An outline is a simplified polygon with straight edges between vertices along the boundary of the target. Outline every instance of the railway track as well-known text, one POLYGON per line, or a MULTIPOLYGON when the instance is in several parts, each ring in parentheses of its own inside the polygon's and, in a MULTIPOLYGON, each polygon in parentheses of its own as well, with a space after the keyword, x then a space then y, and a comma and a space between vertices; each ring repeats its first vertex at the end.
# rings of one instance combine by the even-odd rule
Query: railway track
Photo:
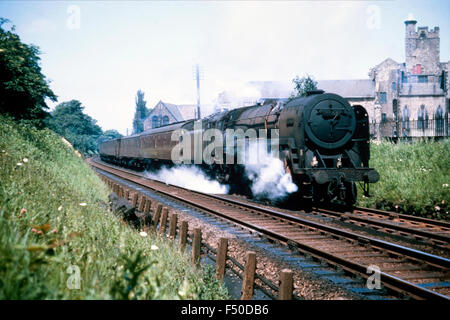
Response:
POLYGON ((415 299, 438 299, 449 300, 450 292, 450 260, 445 258, 384 241, 339 229, 322 223, 315 222, 277 210, 266 208, 253 204, 221 196, 201 193, 151 180, 138 173, 104 164, 90 159, 91 166, 130 182, 135 183, 188 205, 233 222, 254 233, 284 244, 288 246, 295 252, 300 252, 343 269, 347 272, 365 278, 369 278, 368 268, 376 269, 378 273, 383 286, 393 292, 411 297, 415 299))
POLYGON ((375 209, 355 207, 352 212, 344 212, 321 208, 313 208, 313 214, 333 218, 352 223, 356 225, 371 228, 379 231, 411 238, 431 244, 435 245, 443 249, 450 250, 450 223, 443 221, 429 219, 375 209))

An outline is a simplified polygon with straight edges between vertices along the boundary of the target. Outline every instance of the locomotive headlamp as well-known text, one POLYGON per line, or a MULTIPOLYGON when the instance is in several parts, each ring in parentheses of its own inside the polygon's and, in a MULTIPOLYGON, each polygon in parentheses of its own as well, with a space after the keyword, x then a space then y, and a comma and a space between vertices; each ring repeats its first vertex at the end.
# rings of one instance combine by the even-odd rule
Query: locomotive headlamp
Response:
POLYGON ((318 166, 318 162, 316 156, 314 156, 311 162, 311 166, 314 167, 318 166))

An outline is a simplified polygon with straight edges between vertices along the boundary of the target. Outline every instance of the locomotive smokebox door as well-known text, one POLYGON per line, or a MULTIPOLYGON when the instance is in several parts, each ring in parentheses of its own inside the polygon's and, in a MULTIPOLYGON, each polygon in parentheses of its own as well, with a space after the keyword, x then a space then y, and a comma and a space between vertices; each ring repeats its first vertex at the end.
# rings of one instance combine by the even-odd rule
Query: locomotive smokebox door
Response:
POLYGON ((306 133, 313 143, 322 148, 327 149, 334 149, 343 147, 352 137, 356 127, 356 120, 354 112, 346 101, 338 96, 330 94, 317 95, 317 101, 313 101, 305 111, 305 129, 306 133))

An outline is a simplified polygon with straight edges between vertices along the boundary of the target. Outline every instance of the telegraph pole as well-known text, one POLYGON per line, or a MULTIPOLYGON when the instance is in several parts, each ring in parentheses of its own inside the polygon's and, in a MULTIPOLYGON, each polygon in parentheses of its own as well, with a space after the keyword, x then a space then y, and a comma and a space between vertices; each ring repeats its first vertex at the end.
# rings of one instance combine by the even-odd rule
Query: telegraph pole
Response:
POLYGON ((195 77, 197 89, 197 118, 200 119, 201 119, 201 111, 200 102, 200 80, 203 80, 203 75, 198 64, 195 67, 195 77))

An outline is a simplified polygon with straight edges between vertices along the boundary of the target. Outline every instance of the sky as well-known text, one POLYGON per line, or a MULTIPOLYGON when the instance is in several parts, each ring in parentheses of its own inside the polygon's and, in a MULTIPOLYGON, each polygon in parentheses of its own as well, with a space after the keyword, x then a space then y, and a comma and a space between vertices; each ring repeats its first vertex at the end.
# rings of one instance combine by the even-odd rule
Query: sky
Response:
POLYGON ((201 84, 201 100, 205 115, 210 112, 218 94, 224 90, 247 91, 246 83, 250 81, 290 81, 296 76, 312 75, 316 80, 337 79, 368 79, 368 70, 389 57, 398 62, 404 62, 404 22, 410 13, 418 22, 418 26, 440 27, 440 60, 450 61, 450 0, 394 1, 143 1, 0 1, 0 16, 11 20, 23 42, 40 47, 42 72, 50 82, 50 87, 58 97, 57 103, 48 102, 52 109, 59 103, 75 99, 81 101, 87 114, 96 119, 103 130, 115 129, 123 134, 130 133, 135 109, 136 90, 144 91, 148 107, 153 107, 159 100, 176 104, 196 104, 197 94, 193 71, 196 64, 200 65, 203 77, 201 84))

